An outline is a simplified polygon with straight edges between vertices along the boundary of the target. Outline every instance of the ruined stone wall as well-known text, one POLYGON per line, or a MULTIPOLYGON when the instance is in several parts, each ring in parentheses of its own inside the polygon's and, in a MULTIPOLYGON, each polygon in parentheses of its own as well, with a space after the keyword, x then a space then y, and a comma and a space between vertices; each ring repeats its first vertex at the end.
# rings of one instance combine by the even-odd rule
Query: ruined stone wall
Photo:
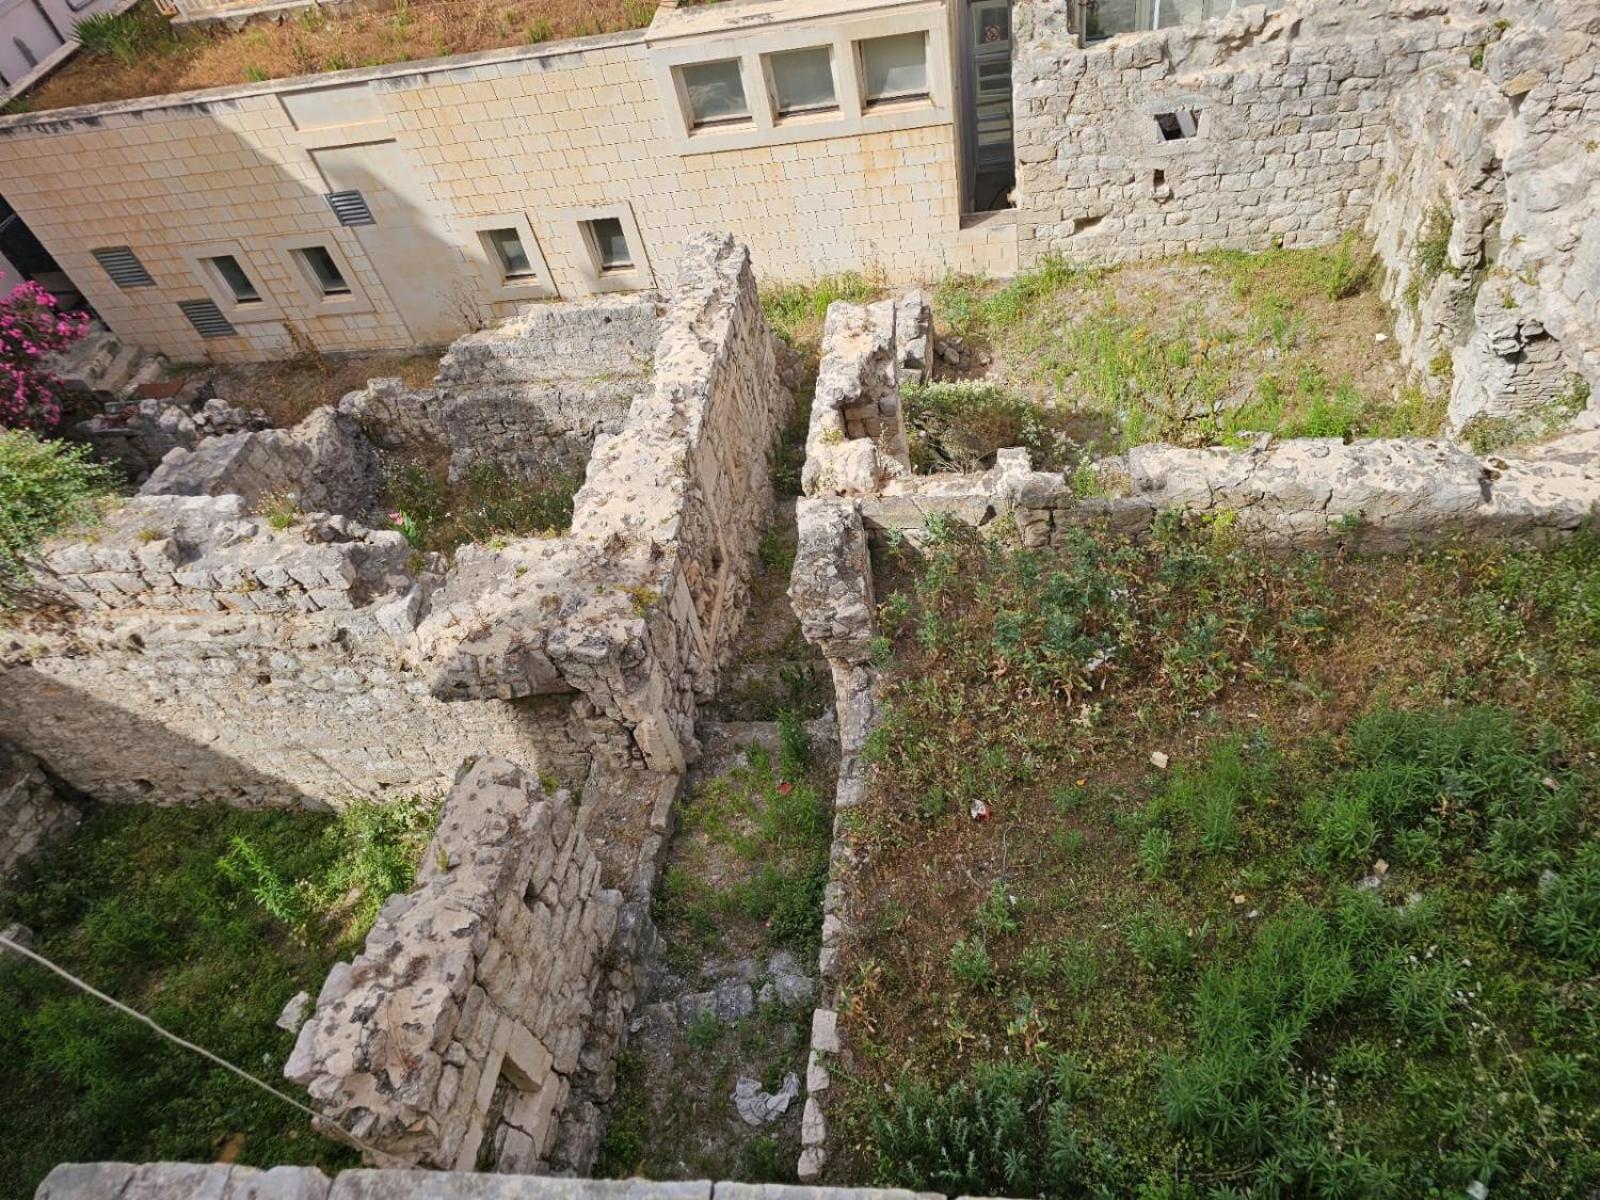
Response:
POLYGON ((1067 0, 1036 0, 1019 8, 1014 78, 1018 172, 1018 253, 1024 267, 1053 252, 1081 261, 1108 262, 1226 247, 1253 249, 1326 244, 1368 217, 1384 168, 1382 153, 1394 94, 1421 72, 1437 67, 1466 66, 1494 36, 1499 4, 1398 4, 1383 0, 1300 0, 1273 14, 1253 5, 1204 25, 1125 35, 1082 48, 1067 29, 1067 0))
POLYGON ((408 389, 397 379, 380 379, 341 400, 340 411, 354 417, 381 446, 420 455, 449 451, 451 479, 459 479, 478 463, 489 463, 519 478, 540 479, 556 474, 582 475, 598 434, 619 432, 635 396, 646 389, 658 331, 658 300, 649 295, 543 306, 493 329, 460 338, 442 359, 437 377, 428 389, 408 389))
POLYGON ((4 883, 24 861, 49 843, 67 835, 76 827, 82 815, 78 807, 62 797, 34 757, 0 739, 0 883, 4 883))
POLYGON ((483 757, 464 769, 446 800, 437 833, 422 858, 416 889, 385 904, 359 958, 333 968, 285 1069, 286 1077, 307 1088, 322 1116, 375 1149, 377 1164, 471 1171, 486 1159, 501 1173, 530 1173, 548 1164, 579 1061, 588 1013, 606 972, 605 956, 617 924, 622 895, 600 887, 600 863, 575 821, 575 805, 566 791, 547 797, 536 779, 510 761, 483 757))
POLYGON ((1513 24, 1484 51, 1480 63, 1422 75, 1395 95, 1383 152, 1384 173, 1369 224, 1387 271, 1383 294, 1397 312, 1396 333, 1402 355, 1432 393, 1450 395, 1450 423, 1458 430, 1482 420, 1505 422, 1512 432, 1541 433, 1566 422, 1583 409, 1600 381, 1600 155, 1594 134, 1600 118, 1600 4, 1545 6, 1542 21, 1513 24))
POLYGON ((107 801, 226 802, 246 807, 338 805, 350 797, 437 790, 470 752, 512 754, 560 778, 581 780, 589 767, 586 740, 570 719, 571 696, 552 695, 520 703, 443 704, 430 694, 415 626, 440 578, 441 561, 420 559, 397 531, 374 531, 342 517, 304 516, 279 530, 270 519, 253 515, 239 498, 144 496, 109 515, 92 542, 61 542, 47 551, 44 582, 79 609, 72 619, 13 634, 0 652, 0 733, 28 749, 79 790, 107 801))

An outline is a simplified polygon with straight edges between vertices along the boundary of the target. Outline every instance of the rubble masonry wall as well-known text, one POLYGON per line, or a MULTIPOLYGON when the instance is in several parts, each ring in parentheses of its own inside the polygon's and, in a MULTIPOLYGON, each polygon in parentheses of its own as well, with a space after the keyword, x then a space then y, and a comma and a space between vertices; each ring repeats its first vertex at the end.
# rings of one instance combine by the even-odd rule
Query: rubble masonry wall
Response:
POLYGON ((62 798, 35 758, 7 742, 0 740, 0 885, 12 876, 21 863, 50 842, 68 835, 77 825, 82 815, 77 806, 62 798))

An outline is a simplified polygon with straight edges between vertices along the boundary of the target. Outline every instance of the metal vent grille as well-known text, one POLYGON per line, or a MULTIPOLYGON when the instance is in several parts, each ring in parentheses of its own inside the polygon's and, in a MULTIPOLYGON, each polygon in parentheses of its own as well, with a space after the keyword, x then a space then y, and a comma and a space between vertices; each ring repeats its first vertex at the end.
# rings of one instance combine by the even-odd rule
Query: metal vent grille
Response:
POLYGON ((234 336, 237 331, 214 302, 209 300, 193 300, 179 303, 179 307, 198 333, 204 338, 217 338, 234 336))
POLYGON ((92 254, 117 286, 124 289, 154 287, 154 281, 140 260, 128 246, 92 250, 92 254))
POLYGON ((354 190, 328 193, 327 200, 342 226, 353 226, 372 225, 376 223, 362 192, 354 190))

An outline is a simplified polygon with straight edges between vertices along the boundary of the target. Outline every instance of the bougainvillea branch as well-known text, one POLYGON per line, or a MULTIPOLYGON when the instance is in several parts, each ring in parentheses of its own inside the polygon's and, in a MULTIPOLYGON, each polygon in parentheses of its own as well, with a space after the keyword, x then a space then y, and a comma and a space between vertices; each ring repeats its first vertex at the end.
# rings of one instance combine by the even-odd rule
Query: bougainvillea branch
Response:
POLYGON ((0 426, 50 430, 58 424, 61 417, 61 381, 42 364, 44 359, 67 348, 86 334, 90 320, 86 313, 60 313, 54 296, 31 280, 18 285, 0 299, 0 426))

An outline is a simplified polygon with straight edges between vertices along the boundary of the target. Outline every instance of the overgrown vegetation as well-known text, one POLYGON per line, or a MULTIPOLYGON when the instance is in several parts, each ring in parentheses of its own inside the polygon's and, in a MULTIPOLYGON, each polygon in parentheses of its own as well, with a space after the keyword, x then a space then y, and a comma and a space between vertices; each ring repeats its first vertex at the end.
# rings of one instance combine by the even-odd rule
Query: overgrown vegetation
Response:
POLYGON ((23 562, 51 533, 94 520, 114 488, 113 472, 91 460, 87 448, 41 438, 25 431, 0 429, 0 609, 10 605, 31 579, 23 562))
POLYGON ((76 27, 84 52, 30 92, 33 111, 424 59, 647 26, 655 10, 654 0, 384 0, 379 4, 322 7, 256 20, 237 30, 224 23, 177 26, 159 13, 152 0, 142 0, 126 13, 92 15, 76 27))
POLYGON ((918 472, 982 470, 992 464, 996 450, 1011 447, 1026 447, 1037 470, 1064 470, 1081 458, 1077 437, 1083 434, 1083 423, 1061 409, 1042 406, 995 385, 981 382, 937 382, 903 388, 901 395, 909 436, 912 467, 918 472))
POLYGON ((843 1017, 857 1067, 836 1104, 846 1175, 960 1195, 1201 1197, 1583 1196, 1600 1184, 1600 975, 1600 850, 1596 850, 1600 537, 1587 533, 1547 553, 1452 549, 1382 563, 1266 558, 1237 544, 1225 523, 1165 521, 1146 548, 1085 531, 1060 551, 1034 551, 936 522, 930 547, 902 564, 910 585, 884 601, 887 720, 874 743, 875 793, 854 831, 869 864, 852 891, 868 908, 848 957, 843 1017))
MULTIPOLYGON (((108 808, 94 812, 73 840, 44 858, 31 875, 0 896, 0 923, 16 919, 34 931, 37 951, 167 1027, 277 1086, 295 1036, 273 1027, 281 1007, 297 991, 317 992, 330 965, 358 950, 377 909, 391 891, 409 889, 420 851, 430 834, 434 805, 403 800, 385 808, 358 803, 337 817, 300 813, 149 807, 108 808)), ((28 962, 0 956, 0 1048, 8 1065, 7 1086, 0 1090, 0 1124, 8 1133, 0 1153, 0 1195, 25 1196, 60 1161, 212 1161, 223 1155, 247 1164, 313 1163, 330 1169, 356 1165, 353 1151, 315 1135, 304 1115, 169 1043, 28 962)))
POLYGON ((1375 291, 1376 260, 1350 236, 1333 247, 1318 250, 1220 251, 1150 267, 1078 268, 1052 257, 1000 288, 971 277, 948 276, 935 291, 940 328, 969 342, 992 347, 998 364, 987 383, 983 419, 989 421, 998 395, 1006 412, 1031 412, 1035 423, 1071 430, 1074 440, 1107 453, 1152 440, 1188 445, 1246 442, 1266 433, 1281 437, 1423 436, 1439 431, 1444 406, 1383 370, 1388 351, 1373 355, 1374 339, 1390 325, 1375 291))
POLYGON ((579 471, 529 482, 514 476, 492 462, 473 463, 460 480, 450 483, 443 469, 411 460, 391 463, 385 483, 392 508, 391 521, 419 551, 450 554, 465 544, 491 544, 500 540, 559 534, 570 527, 574 510, 574 498, 583 480, 579 471))

